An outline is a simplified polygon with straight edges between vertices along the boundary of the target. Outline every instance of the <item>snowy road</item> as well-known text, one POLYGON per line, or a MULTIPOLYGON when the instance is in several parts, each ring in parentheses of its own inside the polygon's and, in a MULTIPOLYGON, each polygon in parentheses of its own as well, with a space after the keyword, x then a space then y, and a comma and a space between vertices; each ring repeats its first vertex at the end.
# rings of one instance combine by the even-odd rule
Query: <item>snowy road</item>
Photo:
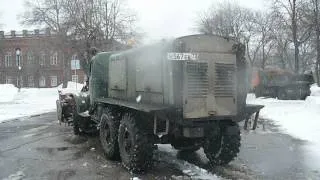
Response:
MULTIPOLYGON (((269 120, 277 126, 279 131, 303 142, 303 146, 300 149, 301 154, 300 154, 303 158, 301 163, 305 164, 310 171, 320 171, 320 88, 315 86, 311 87, 312 94, 305 100, 280 100, 269 98, 255 98, 253 94, 249 94, 246 102, 253 104, 261 104, 266 106, 260 111, 260 118, 269 120)), ((288 147, 292 152, 292 147, 295 147, 289 145, 288 147)))
MULTIPOLYGON (((26 119, 9 121, 0 124, 0 179, 6 179, 21 177, 21 179, 129 179, 136 176, 127 172, 119 163, 106 160, 103 155, 98 138, 94 136, 84 137, 80 138, 72 135, 72 131, 71 127, 59 126, 56 120, 56 114, 54 112, 26 119)), ((208 166, 206 158, 201 150, 195 153, 189 154, 185 154, 176 151, 168 145, 160 145, 155 155, 155 168, 146 174, 138 177, 142 179, 188 179, 192 176, 192 179, 304 179, 320 179, 320 172, 309 168, 305 162, 306 158, 303 149, 305 142, 277 132, 276 127, 265 121, 265 125, 260 124, 257 131, 242 131, 242 145, 239 157, 227 167, 217 167, 212 169, 208 166)))
MULTIPOLYGON (((4 123, 0 123, 0 179, 17 180, 23 179, 34 180, 41 180, 45 179, 52 180, 72 179, 77 180, 79 179, 84 180, 114 179, 125 180, 135 177, 122 167, 119 162, 107 161, 103 155, 98 138, 94 136, 81 137, 73 135, 71 127, 58 126, 55 113, 49 113, 27 119, 8 121, 4 123)), ((158 162, 155 169, 141 177, 144 179, 155 179, 159 177, 162 179, 174 177, 185 176, 182 172, 174 166, 164 162, 158 162)))
MULTIPOLYGON (((206 158, 202 150, 191 154, 184 154, 173 149, 168 145, 159 145, 155 155, 155 168, 145 175, 139 177, 143 179, 252 179, 320 179, 320 90, 319 88, 305 101, 284 101, 268 98, 255 98, 251 93, 248 97, 248 103, 265 105, 260 114, 262 119, 256 131, 242 131, 242 144, 239 157, 228 166, 224 167, 217 167, 213 169, 208 166, 206 158)), ((60 127, 57 122, 55 111, 55 100, 57 96, 57 89, 23 89, 18 93, 15 88, 6 87, 0 91, 0 130, 0 179, 127 179, 135 177, 121 167, 119 162, 107 161, 104 157, 97 137, 74 137, 70 127, 60 127), (46 114, 43 112, 51 112, 46 114)))

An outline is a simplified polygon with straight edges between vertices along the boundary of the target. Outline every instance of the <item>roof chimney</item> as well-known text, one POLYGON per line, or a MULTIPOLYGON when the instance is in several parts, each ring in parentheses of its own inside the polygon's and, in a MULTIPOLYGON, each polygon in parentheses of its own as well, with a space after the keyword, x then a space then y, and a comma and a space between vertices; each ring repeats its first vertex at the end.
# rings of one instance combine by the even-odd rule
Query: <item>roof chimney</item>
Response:
POLYGON ((23 30, 23 37, 27 37, 28 35, 28 31, 27 30, 23 30))
POLYGON ((39 34, 39 29, 34 29, 34 34, 38 36, 39 34))
POLYGON ((50 28, 46 28, 45 30, 45 34, 48 36, 52 35, 51 34, 51 32, 50 28))
POLYGON ((16 31, 15 30, 11 30, 11 37, 15 37, 16 35, 16 31))

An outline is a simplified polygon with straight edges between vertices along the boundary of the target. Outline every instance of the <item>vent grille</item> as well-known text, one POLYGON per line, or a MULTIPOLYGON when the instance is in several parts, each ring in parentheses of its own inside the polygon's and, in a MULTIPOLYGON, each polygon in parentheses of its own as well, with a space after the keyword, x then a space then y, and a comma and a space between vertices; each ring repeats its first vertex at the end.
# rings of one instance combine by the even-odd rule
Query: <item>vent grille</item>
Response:
POLYGON ((235 83, 234 85, 235 73, 235 68, 234 64, 227 64, 219 63, 215 63, 215 72, 216 74, 214 90, 216 98, 217 97, 233 97, 234 93, 235 89, 234 91, 235 83))
POLYGON ((204 98, 207 96, 209 84, 208 81, 208 64, 205 62, 187 62, 187 69, 186 67, 187 75, 187 81, 188 97, 197 98, 204 98))

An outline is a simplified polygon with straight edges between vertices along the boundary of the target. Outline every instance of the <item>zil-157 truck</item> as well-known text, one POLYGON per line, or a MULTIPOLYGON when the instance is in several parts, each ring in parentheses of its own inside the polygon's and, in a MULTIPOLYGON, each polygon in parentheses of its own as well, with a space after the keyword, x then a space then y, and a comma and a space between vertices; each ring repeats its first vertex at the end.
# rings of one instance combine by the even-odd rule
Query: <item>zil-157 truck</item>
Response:
POLYGON ((267 96, 284 100, 297 100, 295 99, 305 100, 307 96, 309 96, 311 92, 310 89, 310 85, 314 83, 312 74, 297 74, 290 71, 280 69, 272 68, 270 69, 258 70, 254 75, 252 79, 252 84, 256 97, 267 96))
POLYGON ((133 172, 142 172, 147 170, 152 164, 153 151, 157 148, 156 144, 171 144, 175 149, 192 152, 202 147, 211 165, 226 165, 235 158, 239 152, 241 135, 238 122, 244 120, 251 114, 259 110, 261 106, 246 106, 247 84, 245 53, 245 47, 241 44, 228 38, 212 35, 190 35, 142 47, 118 52, 102 52, 95 55, 92 59, 90 67, 88 91, 84 90, 80 94, 74 93, 63 95, 57 102, 59 117, 61 121, 73 123, 74 134, 98 130, 103 149, 108 159, 121 159, 123 166, 133 172))

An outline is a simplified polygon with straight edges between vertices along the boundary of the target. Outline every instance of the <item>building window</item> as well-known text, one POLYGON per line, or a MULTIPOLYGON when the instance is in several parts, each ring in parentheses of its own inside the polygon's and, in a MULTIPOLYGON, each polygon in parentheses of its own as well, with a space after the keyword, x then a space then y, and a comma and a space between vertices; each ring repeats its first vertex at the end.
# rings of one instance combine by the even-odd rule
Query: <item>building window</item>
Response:
POLYGON ((16 55, 16 66, 22 66, 22 62, 21 64, 22 61, 22 56, 23 58, 22 53, 20 50, 20 55, 16 55))
POLYGON ((50 64, 53 65, 57 65, 58 59, 58 53, 56 52, 52 54, 50 58, 50 64))
POLYGON ((33 64, 34 58, 33 53, 32 52, 28 52, 27 55, 27 60, 28 64, 33 64))
POLYGON ((44 76, 41 76, 39 79, 39 86, 41 87, 45 87, 46 85, 46 80, 44 76))
POLYGON ((34 77, 32 76, 28 76, 28 87, 34 87, 34 77))
POLYGON ((6 76, 6 84, 12 84, 13 80, 11 76, 6 76))
POLYGON ((43 66, 44 64, 45 66, 46 56, 46 55, 43 51, 40 56, 40 59, 39 64, 43 66))
POLYGON ((11 65, 11 52, 7 52, 7 54, 5 56, 5 65, 6 67, 10 67, 11 65))
POLYGON ((53 87, 57 86, 57 76, 52 76, 50 77, 51 81, 51 87, 53 87))
POLYGON ((72 82, 76 82, 77 84, 78 80, 78 75, 72 75, 72 82))
POLYGON ((72 55, 72 60, 78 60, 78 58, 77 54, 73 54, 75 55, 72 55))

